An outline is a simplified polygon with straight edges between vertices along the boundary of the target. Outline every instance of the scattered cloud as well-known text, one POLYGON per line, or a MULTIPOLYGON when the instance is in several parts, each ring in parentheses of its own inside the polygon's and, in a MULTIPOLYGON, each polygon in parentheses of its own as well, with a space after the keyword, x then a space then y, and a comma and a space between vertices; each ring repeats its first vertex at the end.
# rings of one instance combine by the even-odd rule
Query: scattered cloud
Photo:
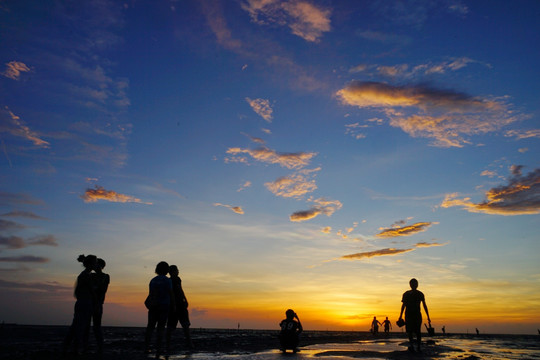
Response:
MULTIPOLYGON (((411 42, 411 38, 405 35, 392 33, 387 33, 378 31, 368 30, 358 31, 355 33, 360 37, 367 40, 381 43, 385 44, 400 45, 406 45, 411 42)), ((365 70, 360 67, 361 71, 365 70)))
POLYGON ((374 251, 363 252, 342 256, 339 260, 360 260, 366 258, 376 257, 381 256, 390 256, 397 255, 415 250, 413 249, 402 249, 388 248, 377 250, 374 251))
POLYGON ((283 26, 288 26, 293 34, 298 36, 309 42, 318 42, 324 33, 331 30, 330 10, 321 8, 314 5, 307 1, 258 0, 248 0, 242 3, 242 7, 250 16, 253 22, 262 25, 271 24, 275 24, 283 26))
POLYGON ((462 147, 470 142, 464 136, 484 134, 497 131, 509 124, 518 120, 518 116, 511 113, 503 102, 471 96, 450 90, 444 90, 422 86, 396 86, 378 82, 353 81, 336 94, 343 104, 355 106, 362 108, 372 108, 382 110, 390 119, 390 125, 401 129, 412 137, 434 138, 433 145, 441 147, 462 147))
POLYGON ((440 243, 434 242, 430 243, 424 242, 419 242, 415 244, 416 249, 417 248, 421 248, 434 247, 446 246, 448 243, 440 243))
POLYGON ((45 148, 50 148, 50 143, 40 138, 40 135, 34 131, 22 121, 20 117, 11 112, 8 107, 4 107, 6 108, 0 110, 0 133, 7 133, 15 137, 22 138, 33 143, 35 147, 45 148))
POLYGON ((317 187, 315 180, 310 178, 313 174, 313 173, 321 170, 321 167, 310 170, 305 169, 288 176, 281 177, 272 182, 268 182, 264 184, 274 195, 286 198, 294 198, 298 199, 309 193, 316 191, 317 187))
POLYGON ((237 50, 241 49, 243 44, 240 40, 233 37, 232 33, 227 24, 224 14, 224 10, 221 2, 218 2, 210 0, 201 0, 200 4, 205 15, 209 26, 216 37, 218 43, 225 48, 229 50, 237 50))
POLYGON ((0 279, 0 288, 9 289, 29 290, 36 291, 56 292, 59 291, 73 291, 73 288, 70 286, 65 286, 55 281, 49 282, 37 282, 29 283, 19 282, 4 280, 0 279))
POLYGON ((29 255, 22 255, 24 256, 6 257, 0 257, 0 262, 6 262, 25 263, 45 263, 50 262, 48 258, 29 255))
POLYGON ((19 205, 42 205, 43 203, 42 201, 34 198, 29 195, 20 193, 12 193, 4 192, 0 191, 0 205, 8 206, 19 205))
POLYGON ((37 246, 41 245, 46 246, 58 246, 56 239, 53 235, 45 235, 43 236, 39 236, 33 237, 25 241, 22 237, 16 236, 0 236, 0 246, 4 246, 8 249, 18 249, 25 248, 28 246, 37 246))
POLYGON ((419 222, 411 225, 401 226, 395 226, 391 228, 383 229, 379 234, 375 235, 380 238, 389 238, 403 236, 409 236, 419 232, 423 232, 433 224, 437 224, 437 222, 419 222))
POLYGON ((326 214, 324 215, 330 216, 337 210, 341 209, 342 205, 341 201, 335 200, 327 200, 323 198, 319 198, 317 199, 310 199, 307 201, 315 203, 311 208, 312 209, 297 211, 290 215, 289 220, 295 222, 306 221, 316 217, 321 214, 326 214))
POLYGON ((508 137, 513 137, 517 139, 518 140, 530 138, 540 138, 540 129, 533 129, 531 130, 509 130, 505 132, 505 136, 508 137))
POLYGON ((249 181, 247 181, 243 183, 237 191, 239 192, 244 190, 249 187, 251 187, 252 183, 249 181))
POLYGON ((489 170, 486 170, 482 171, 480 175, 483 176, 487 176, 491 178, 498 176, 498 174, 494 171, 489 170))
POLYGON ((248 154, 254 159, 261 162, 273 164, 278 164, 283 167, 290 169, 295 169, 303 167, 309 164, 310 161, 317 153, 302 152, 294 153, 280 153, 265 147, 255 149, 229 148, 226 152, 234 157, 226 158, 226 162, 247 162, 247 160, 238 154, 248 154))
POLYGON ((27 65, 22 62, 14 61, 12 61, 8 63, 7 62, 5 71, 1 73, 4 76, 11 79, 15 80, 19 80, 19 78, 23 72, 30 72, 31 70, 27 65))
POLYGON ((323 228, 322 227, 321 232, 328 234, 331 233, 332 228, 329 226, 327 226, 323 228))
POLYGON ((271 123, 273 118, 272 116, 273 110, 270 104, 269 100, 259 98, 257 99, 251 99, 247 97, 245 99, 251 107, 255 113, 256 113, 269 123, 271 123))
POLYGON ((42 220, 46 220, 46 218, 40 216, 32 212, 26 211, 11 211, 11 212, 0 214, 0 216, 5 217, 21 217, 33 219, 42 220))
POLYGON ((346 130, 344 134, 349 135, 358 140, 366 137, 366 134, 363 133, 361 129, 364 129, 369 127, 369 125, 361 125, 359 122, 351 124, 346 124, 345 126, 346 130))
POLYGON ((218 203, 214 203, 214 206, 218 206, 225 207, 238 214, 244 214, 244 210, 239 206, 234 206, 218 203))
POLYGON ((447 208, 457 206, 465 209, 470 212, 511 216, 512 215, 540 214, 540 167, 523 176, 521 172, 522 166, 514 166, 507 185, 502 185, 488 190, 485 194, 486 199, 479 203, 473 203, 469 197, 458 199, 458 194, 450 194, 446 196, 440 207, 447 208))
POLYGON ((248 134, 242 133, 242 134, 246 136, 253 142, 263 145, 265 144, 265 141, 261 138, 252 136, 248 134))
POLYGON ((0 219, 0 231, 4 231, 15 230, 25 229, 27 226, 11 221, 0 219))
POLYGON ((144 202, 138 198, 128 195, 121 194, 111 190, 107 190, 100 186, 96 185, 92 190, 92 188, 88 188, 83 195, 79 196, 87 203, 92 203, 101 200, 112 202, 127 203, 140 203, 149 205, 153 204, 149 202, 144 202))
POLYGON ((36 236, 29 239, 28 242, 29 245, 40 246, 50 246, 57 247, 58 245, 56 237, 52 235, 44 235, 42 236, 36 236))

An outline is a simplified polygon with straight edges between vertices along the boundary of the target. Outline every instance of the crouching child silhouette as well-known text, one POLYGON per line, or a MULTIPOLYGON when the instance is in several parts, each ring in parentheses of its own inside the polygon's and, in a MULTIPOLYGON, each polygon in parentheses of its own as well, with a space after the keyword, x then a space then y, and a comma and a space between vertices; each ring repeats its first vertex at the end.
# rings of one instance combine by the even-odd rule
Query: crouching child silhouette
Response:
POLYGON ((281 330, 279 335, 280 345, 280 351, 285 352, 289 349, 294 351, 292 352, 298 352, 299 336, 303 329, 300 321, 296 313, 291 309, 286 310, 286 319, 282 320, 280 323, 281 330))

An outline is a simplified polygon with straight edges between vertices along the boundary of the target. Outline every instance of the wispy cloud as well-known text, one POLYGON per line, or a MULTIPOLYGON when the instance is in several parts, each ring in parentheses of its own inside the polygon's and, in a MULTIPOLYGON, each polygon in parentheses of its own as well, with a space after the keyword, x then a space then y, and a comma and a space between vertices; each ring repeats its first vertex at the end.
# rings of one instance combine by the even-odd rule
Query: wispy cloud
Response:
POLYGON ((0 219, 0 231, 4 231, 15 230, 25 229, 27 226, 11 221, 0 219))
POLYGON ((145 202, 133 196, 122 194, 116 192, 111 190, 107 190, 101 186, 96 185, 95 188, 88 188, 83 195, 79 196, 87 203, 92 203, 101 200, 112 202, 125 203, 140 203, 150 205, 153 203, 149 202, 145 202))
POLYGON ((18 249, 25 248, 29 246, 51 246, 55 247, 58 246, 56 239, 53 235, 43 235, 30 238, 26 242, 24 238, 17 236, 0 236, 0 245, 4 246, 8 249, 18 249))
POLYGON ((439 247, 448 245, 448 243, 440 243, 434 242, 430 243, 426 242, 419 242, 415 244, 416 249, 417 248, 422 248, 435 247, 439 247))
POLYGON ((318 42, 324 33, 331 30, 330 10, 318 7, 307 1, 292 1, 270 0, 248 0, 241 4, 243 9, 248 12, 253 22, 263 25, 266 24, 276 24, 289 27, 292 33, 310 42, 318 42))
POLYGON ((366 108, 378 109, 385 113, 390 119, 390 125, 401 129, 412 137, 422 137, 434 139, 433 145, 441 147, 461 147, 471 142, 464 137, 494 132, 519 119, 518 115, 511 114, 503 102, 478 97, 474 97, 458 92, 421 86, 396 86, 378 82, 371 82, 353 81, 344 88, 338 91, 337 95, 343 104, 366 108))
POLYGON ((322 227, 321 232, 328 234, 331 233, 332 229, 330 226, 327 226, 323 228, 322 227))
POLYGON ((360 260, 366 258, 376 257, 383 256, 390 256, 397 255, 415 250, 413 249, 402 249, 388 248, 377 250, 374 251, 364 252, 341 256, 340 260, 360 260))
POLYGON ((72 287, 68 286, 61 285, 60 283, 54 281, 52 282, 35 282, 29 283, 12 281, 4 280, 0 279, 0 288, 9 289, 15 289, 37 291, 55 292, 60 291, 73 291, 72 287))
POLYGON ((252 183, 249 181, 247 181, 243 183, 237 191, 238 192, 245 190, 247 188, 251 187, 252 183))
POLYGON ((32 212, 26 211, 11 211, 11 212, 0 214, 0 216, 5 217, 20 217, 33 219, 42 220, 46 220, 46 218, 38 215, 32 212))
POLYGON ((509 130, 505 132, 505 136, 508 137, 513 137, 519 140, 523 139, 532 138, 540 138, 540 129, 532 129, 530 130, 509 130))
POLYGON ((42 201, 34 198, 29 195, 20 193, 12 193, 4 192, 0 191, 0 205, 8 206, 19 205, 42 205, 43 203, 42 201))
POLYGON ((315 203, 309 210, 303 210, 295 212, 289 216, 290 221, 297 222, 306 221, 316 217, 321 214, 325 215, 330 216, 337 210, 341 209, 342 205, 341 201, 335 200, 329 200, 322 198, 316 199, 309 199, 308 201, 315 203))
POLYGON ((12 61, 6 64, 6 68, 1 74, 6 77, 15 80, 19 80, 21 73, 26 72, 30 72, 31 70, 27 65, 22 62, 16 61, 12 61))
POLYGON ((488 190, 485 194, 486 199, 479 203, 473 203, 469 197, 458 199, 459 194, 450 194, 446 196, 440 207, 447 208, 457 206, 465 209, 469 212, 512 216, 513 215, 536 214, 540 214, 540 168, 534 170, 524 176, 521 172, 522 166, 514 166, 512 170, 512 174, 509 178, 507 185, 502 185, 488 190))
POLYGON ((239 214, 243 215, 244 214, 244 210, 239 206, 234 206, 218 203, 214 203, 214 206, 219 206, 227 208, 236 213, 239 214))
POLYGON ((423 232, 433 224, 438 224, 435 222, 419 222, 411 225, 401 226, 395 226, 390 228, 384 229, 378 234, 376 236, 380 238, 389 238, 403 236, 409 236, 419 232, 423 232))
POLYGON ((270 104, 269 100, 265 99, 257 98, 259 99, 251 99, 247 97, 245 99, 251 107, 253 110, 255 112, 265 120, 270 123, 271 122, 273 117, 272 116, 273 110, 270 104))
POLYGON ((309 193, 316 191, 317 187, 315 180, 311 178, 315 172, 320 171, 321 167, 310 170, 304 169, 290 175, 278 178, 278 179, 272 182, 268 182, 264 184, 274 195, 286 198, 294 198, 298 199, 309 193))
POLYGON ((40 257, 31 255, 22 255, 24 256, 4 257, 0 257, 0 262, 6 262, 25 263, 45 263, 49 262, 49 259, 44 257, 40 257))
POLYGON ((50 148, 50 143, 40 138, 40 135, 36 132, 30 129, 20 117, 16 115, 6 107, 4 109, 0 109, 0 133, 4 132, 16 137, 22 138, 33 143, 35 147, 45 148, 50 148))
POLYGON ((237 157, 241 154, 248 154, 254 159, 261 162, 273 164, 278 164, 283 167, 290 169, 300 168, 308 165, 310 161, 317 153, 302 152, 292 153, 281 153, 274 150, 263 147, 256 149, 229 148, 226 154, 230 154, 234 157, 225 159, 226 161, 241 162, 246 162, 246 160, 241 157, 237 157))
POLYGON ((4 246, 8 249, 19 249, 23 248, 27 246, 23 238, 18 236, 0 236, 0 245, 4 246))

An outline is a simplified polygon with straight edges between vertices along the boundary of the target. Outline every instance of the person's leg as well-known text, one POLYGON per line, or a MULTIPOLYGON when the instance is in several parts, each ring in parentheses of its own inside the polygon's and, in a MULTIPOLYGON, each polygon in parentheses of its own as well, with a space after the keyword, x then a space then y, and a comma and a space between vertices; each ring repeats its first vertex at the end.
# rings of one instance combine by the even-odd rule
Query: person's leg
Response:
POLYGON ((146 329, 145 338, 145 351, 148 351, 150 347, 150 344, 153 331, 156 326, 157 320, 156 308, 154 307, 153 307, 149 309, 148 314, 148 321, 146 329))
POLYGON ((102 329, 101 325, 102 319, 103 310, 103 306, 104 305, 100 304, 99 305, 95 307, 92 319, 93 323, 93 329, 96 340, 97 345, 98 347, 98 351, 101 352, 103 348, 103 342, 104 344, 102 329))
POLYGON ((161 349, 164 332, 168 317, 169 311, 169 306, 168 304, 164 306, 160 306, 158 309, 157 330, 156 335, 156 353, 158 356, 161 352, 161 349))
POLYGON ((419 329, 417 333, 417 349, 420 353, 421 349, 421 329, 419 329))
POLYGON ((176 328, 178 322, 178 318, 176 313, 172 311, 169 315, 167 323, 166 336, 166 351, 168 352, 170 348, 171 338, 172 338, 172 334, 176 328))

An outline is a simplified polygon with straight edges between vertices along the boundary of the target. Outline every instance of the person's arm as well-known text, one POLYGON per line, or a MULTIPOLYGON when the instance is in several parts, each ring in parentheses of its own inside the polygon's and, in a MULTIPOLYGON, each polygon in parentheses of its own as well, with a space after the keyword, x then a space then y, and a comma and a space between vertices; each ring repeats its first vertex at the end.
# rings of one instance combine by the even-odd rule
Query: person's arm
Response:
POLYGON ((427 316, 428 322, 431 323, 431 322, 428 309, 426 304, 425 300, 422 300, 423 307, 427 316))
POLYGON ((106 276, 106 280, 103 286, 102 293, 102 297, 101 302, 103 305, 105 298, 105 296, 107 292, 110 281, 110 277, 107 273, 106 276))
POLYGON ((401 309, 399 317, 399 319, 402 319, 402 317, 405 307, 405 303, 402 303, 401 309))
POLYGON ((302 324, 301 323, 297 314, 295 314, 295 318, 297 319, 298 323, 298 334, 302 332, 303 330, 302 324))

